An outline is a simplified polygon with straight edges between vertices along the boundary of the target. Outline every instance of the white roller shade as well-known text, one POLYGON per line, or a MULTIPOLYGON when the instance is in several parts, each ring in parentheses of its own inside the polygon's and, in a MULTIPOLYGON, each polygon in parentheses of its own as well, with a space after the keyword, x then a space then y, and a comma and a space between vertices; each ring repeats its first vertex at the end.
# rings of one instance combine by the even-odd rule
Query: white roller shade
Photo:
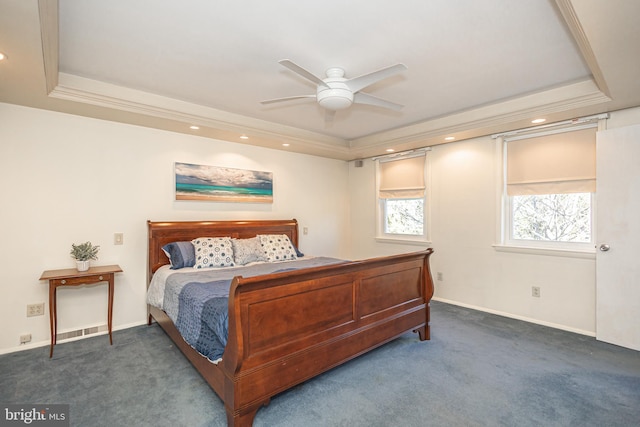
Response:
POLYGON ((596 174, 595 140, 596 128, 591 128, 548 135, 507 142, 507 192, 509 196, 518 195, 552 194, 595 192, 596 174))
POLYGON ((406 158, 397 159, 381 160, 379 165, 380 171, 380 179, 379 198, 415 198, 424 197, 425 189, 424 173, 425 163, 425 155, 423 155, 406 158))

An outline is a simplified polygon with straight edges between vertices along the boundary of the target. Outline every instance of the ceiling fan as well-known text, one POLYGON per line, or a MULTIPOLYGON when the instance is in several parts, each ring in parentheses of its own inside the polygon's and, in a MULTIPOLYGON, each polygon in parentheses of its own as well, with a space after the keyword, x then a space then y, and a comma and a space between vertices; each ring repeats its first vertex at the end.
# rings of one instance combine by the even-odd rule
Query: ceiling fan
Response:
POLYGON ((267 104, 305 98, 315 98, 319 105, 327 110, 327 118, 331 118, 335 111, 348 108, 353 104, 366 104, 398 111, 402 109, 402 105, 385 100, 360 91, 377 82, 392 76, 407 69, 405 65, 401 63, 350 79, 344 77, 345 73, 343 69, 338 67, 333 67, 326 70, 327 78, 321 79, 288 59, 282 59, 279 63, 317 85, 316 94, 293 96, 262 101, 261 104, 267 104))

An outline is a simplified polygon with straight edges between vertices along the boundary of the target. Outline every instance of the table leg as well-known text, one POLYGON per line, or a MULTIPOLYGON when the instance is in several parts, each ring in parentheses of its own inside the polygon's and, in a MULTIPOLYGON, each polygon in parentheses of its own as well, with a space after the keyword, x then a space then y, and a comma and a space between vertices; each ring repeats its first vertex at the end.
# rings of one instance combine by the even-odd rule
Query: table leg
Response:
POLYGON ((50 326, 51 335, 50 354, 50 358, 52 358, 53 350, 56 343, 57 329, 57 320, 56 293, 57 287, 50 282, 49 290, 50 326))
POLYGON ((109 287, 108 316, 108 329, 109 333, 110 345, 114 344, 113 343, 112 336, 112 313, 113 309, 114 287, 114 275, 110 273, 108 283, 109 287))

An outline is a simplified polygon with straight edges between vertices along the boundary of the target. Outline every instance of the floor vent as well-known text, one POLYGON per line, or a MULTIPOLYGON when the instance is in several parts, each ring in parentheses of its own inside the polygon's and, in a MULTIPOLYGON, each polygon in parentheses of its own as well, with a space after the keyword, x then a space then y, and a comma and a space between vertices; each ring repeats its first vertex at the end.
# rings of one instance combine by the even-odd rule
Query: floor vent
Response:
POLYGON ((108 331, 108 327, 109 326, 105 325, 98 326, 61 333, 56 335, 56 342, 60 341, 84 336, 94 334, 101 332, 108 331))

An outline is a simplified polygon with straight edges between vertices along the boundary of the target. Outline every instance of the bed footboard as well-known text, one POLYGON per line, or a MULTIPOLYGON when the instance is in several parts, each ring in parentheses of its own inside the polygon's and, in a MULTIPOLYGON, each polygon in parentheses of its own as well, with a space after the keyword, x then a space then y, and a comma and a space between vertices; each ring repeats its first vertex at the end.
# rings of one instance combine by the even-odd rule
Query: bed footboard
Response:
POLYGON ((221 366, 224 376, 225 404, 229 426, 251 425, 257 410, 273 396, 389 341, 409 331, 418 332, 421 340, 429 339, 429 303, 433 294, 433 285, 429 268, 430 249, 423 252, 386 257, 252 278, 236 277, 232 284, 229 300, 229 338, 221 366))

